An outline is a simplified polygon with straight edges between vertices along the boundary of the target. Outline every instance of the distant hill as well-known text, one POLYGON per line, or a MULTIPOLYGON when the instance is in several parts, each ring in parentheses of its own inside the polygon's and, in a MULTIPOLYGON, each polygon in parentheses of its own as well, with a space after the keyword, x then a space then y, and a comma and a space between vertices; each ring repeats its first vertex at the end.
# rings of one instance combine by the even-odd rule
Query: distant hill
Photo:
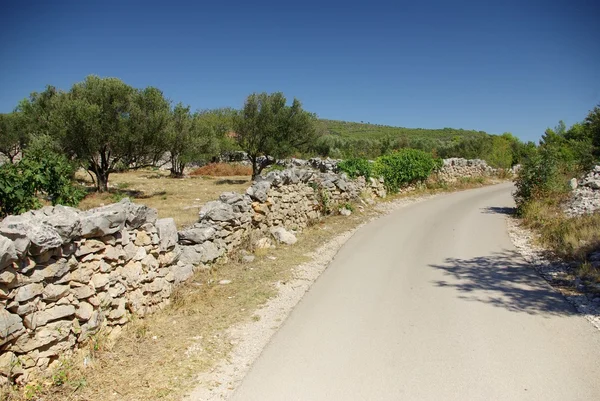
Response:
POLYGON ((438 129, 408 128, 366 123, 350 122, 335 120, 320 119, 329 135, 338 136, 347 139, 373 139, 375 140, 390 137, 395 138, 404 137, 409 140, 434 139, 444 143, 453 139, 479 138, 488 136, 487 132, 470 130, 448 128, 438 129))

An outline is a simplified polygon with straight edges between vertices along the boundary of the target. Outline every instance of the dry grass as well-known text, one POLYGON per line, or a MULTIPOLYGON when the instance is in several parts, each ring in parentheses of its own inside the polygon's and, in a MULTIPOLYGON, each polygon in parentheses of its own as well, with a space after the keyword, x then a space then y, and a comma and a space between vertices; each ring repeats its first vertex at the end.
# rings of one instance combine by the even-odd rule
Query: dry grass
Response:
MULTIPOLYGON (((46 377, 33 381, 23 388, 0 388, 0 398, 12 401, 35 400, 55 401, 136 400, 176 400, 195 385, 197 375, 210 369, 220 360, 227 357, 232 345, 225 333, 232 325, 257 319, 254 312, 276 294, 275 282, 285 283, 291 280, 294 267, 308 260, 310 253, 336 236, 353 228, 378 213, 372 208, 356 209, 350 217, 331 216, 308 228, 299 237, 295 246, 280 246, 275 249, 257 251, 255 262, 247 264, 240 263, 241 255, 230 255, 229 260, 216 266, 210 271, 197 272, 186 284, 179 287, 171 297, 171 306, 143 319, 135 319, 123 331, 118 340, 113 342, 101 333, 92 339, 85 349, 46 377), (218 284, 221 279, 232 280, 227 286, 218 284)), ((423 186, 414 192, 388 197, 389 200, 481 186, 480 182, 463 182, 438 188, 423 186)), ((127 178, 133 181, 129 172, 127 178)))
POLYGON ((592 265, 587 259, 589 253, 600 249, 600 213, 579 216, 571 218, 565 216, 560 207, 560 200, 554 199, 535 200, 528 202, 523 208, 522 216, 524 225, 538 234, 536 241, 555 255, 562 259, 576 262, 577 267, 572 270, 571 279, 579 279, 589 291, 600 292, 600 269, 592 265))
POLYGON ((564 215, 557 204, 540 201, 531 201, 525 207, 523 213, 523 220, 526 226, 539 233, 539 242, 545 247, 550 249, 560 257, 566 259, 584 262, 588 253, 600 248, 600 214, 598 213, 570 218, 564 215))
MULTIPOLYGON (((196 176, 185 178, 169 178, 169 171, 155 170, 139 170, 122 173, 114 173, 110 175, 109 180, 110 189, 109 193, 100 193, 92 192, 80 203, 79 207, 84 210, 116 202, 125 197, 131 198, 131 200, 157 209, 160 218, 173 217, 179 228, 192 224, 196 222, 199 209, 206 202, 217 199, 219 194, 228 191, 244 192, 251 184, 250 175, 230 176, 223 178, 218 177, 196 176)), ((77 179, 91 185, 91 178, 85 172, 78 172, 77 179)))
POLYGON ((189 174, 192 176, 216 176, 220 177, 231 176, 244 176, 252 174, 252 167, 247 165, 238 164, 232 163, 212 163, 205 166, 198 168, 194 170, 189 174))

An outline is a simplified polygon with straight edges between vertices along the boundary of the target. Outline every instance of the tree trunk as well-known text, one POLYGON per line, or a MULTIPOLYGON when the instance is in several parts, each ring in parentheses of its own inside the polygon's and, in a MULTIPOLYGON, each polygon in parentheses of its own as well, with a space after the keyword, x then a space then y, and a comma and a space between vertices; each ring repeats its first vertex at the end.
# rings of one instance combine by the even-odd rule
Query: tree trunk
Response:
POLYGON ((252 164, 252 180, 254 180, 259 176, 262 169, 259 170, 259 167, 257 163, 257 159, 258 157, 254 155, 248 155, 249 158, 252 164))
POLYGON ((101 171, 97 172, 95 170, 94 173, 96 177, 97 187, 98 191, 102 193, 104 192, 108 192, 108 179, 109 173, 106 171, 101 171))
POLYGON ((176 159, 172 159, 171 163, 170 176, 173 178, 182 178, 184 175, 185 163, 177 161, 176 159))
POLYGON ((96 187, 99 192, 108 192, 108 182, 109 172, 108 168, 104 168, 91 160, 87 170, 94 174, 96 178, 96 187))

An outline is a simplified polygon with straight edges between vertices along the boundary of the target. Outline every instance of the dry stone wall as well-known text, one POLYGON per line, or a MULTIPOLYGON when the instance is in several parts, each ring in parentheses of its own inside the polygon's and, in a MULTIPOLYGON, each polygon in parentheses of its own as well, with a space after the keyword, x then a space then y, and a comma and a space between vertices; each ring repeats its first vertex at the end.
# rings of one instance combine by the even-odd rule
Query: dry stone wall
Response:
POLYGON ((443 160, 443 165, 438 173, 436 178, 449 183, 456 182, 459 178, 468 177, 485 177, 494 175, 498 173, 498 170, 493 168, 487 164, 484 160, 476 159, 451 158, 443 160))
POLYGON ((0 223, 0 381, 26 382, 32 372, 43 370, 103 328, 106 332, 125 324, 134 316, 143 316, 167 305, 174 286, 188 279, 194 272, 223 257, 250 238, 259 238, 259 246, 269 246, 272 240, 290 244, 295 242, 294 231, 301 230, 324 213, 326 208, 365 197, 385 196, 385 190, 380 180, 349 180, 346 176, 306 169, 298 170, 293 169, 268 174, 255 183, 243 194, 228 192, 201 207, 198 223, 178 232, 172 218, 158 219, 156 210, 124 200, 119 203, 87 211, 62 206, 46 207, 17 216, 9 216, 0 223))

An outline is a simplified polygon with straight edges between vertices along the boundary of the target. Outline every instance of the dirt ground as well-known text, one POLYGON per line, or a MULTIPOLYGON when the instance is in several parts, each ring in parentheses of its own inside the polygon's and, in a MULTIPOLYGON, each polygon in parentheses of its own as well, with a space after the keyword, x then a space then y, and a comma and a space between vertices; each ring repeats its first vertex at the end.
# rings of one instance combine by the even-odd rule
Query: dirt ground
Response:
MULTIPOLYGON (((143 204, 157 209, 159 218, 173 217, 179 229, 197 222, 199 210, 204 203, 212 200, 216 200, 221 193, 231 191, 242 193, 250 186, 251 176, 231 176, 223 177, 201 176, 192 176, 178 179, 169 177, 169 171, 144 169, 119 173, 110 174, 109 181, 110 192, 106 193, 91 192, 80 204, 79 208, 84 210, 117 202, 126 196, 136 203, 143 204)), ((90 176, 83 171, 79 171, 76 176, 79 181, 88 185, 92 184, 90 176)))

